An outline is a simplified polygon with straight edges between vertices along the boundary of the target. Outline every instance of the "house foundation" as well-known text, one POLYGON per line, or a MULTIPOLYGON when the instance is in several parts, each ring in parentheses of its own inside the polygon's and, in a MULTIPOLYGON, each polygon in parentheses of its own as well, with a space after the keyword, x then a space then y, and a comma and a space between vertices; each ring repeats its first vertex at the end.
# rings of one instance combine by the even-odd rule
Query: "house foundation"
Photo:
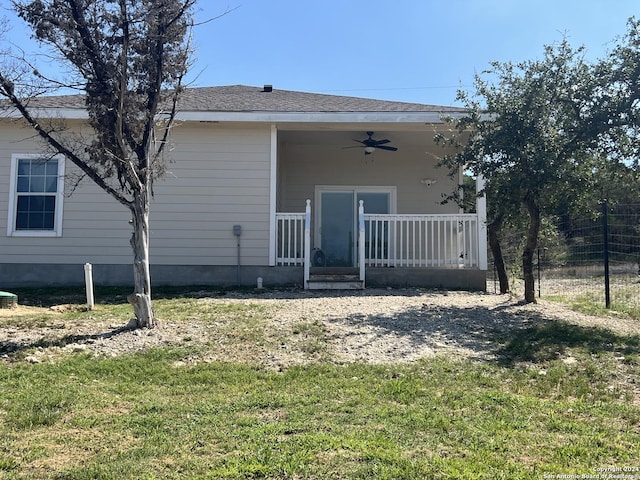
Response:
MULTIPOLYGON (((151 270, 152 283, 156 286, 190 286, 197 285, 223 287, 246 286, 256 286, 258 277, 262 278, 262 283, 265 288, 303 286, 303 267, 242 266, 239 270, 236 266, 216 266, 152 265, 151 270)), ((486 286, 486 271, 470 269, 367 267, 366 272, 366 287, 415 287, 460 290, 485 291, 486 286)), ((0 264, 0 284, 4 289, 19 288, 84 286, 84 264, 72 265, 40 264, 0 264)), ((93 284, 100 286, 124 286, 132 284, 132 265, 105 265, 93 264, 93 284)))

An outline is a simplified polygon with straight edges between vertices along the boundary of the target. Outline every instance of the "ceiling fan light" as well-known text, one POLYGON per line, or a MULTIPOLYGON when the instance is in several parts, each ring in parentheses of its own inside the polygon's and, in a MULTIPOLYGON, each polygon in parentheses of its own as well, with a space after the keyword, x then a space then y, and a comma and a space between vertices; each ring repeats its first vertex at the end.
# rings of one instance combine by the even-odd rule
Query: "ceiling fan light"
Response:
POLYGON ((375 149, 375 147, 369 146, 368 145, 365 149, 365 154, 370 154, 374 153, 375 149))

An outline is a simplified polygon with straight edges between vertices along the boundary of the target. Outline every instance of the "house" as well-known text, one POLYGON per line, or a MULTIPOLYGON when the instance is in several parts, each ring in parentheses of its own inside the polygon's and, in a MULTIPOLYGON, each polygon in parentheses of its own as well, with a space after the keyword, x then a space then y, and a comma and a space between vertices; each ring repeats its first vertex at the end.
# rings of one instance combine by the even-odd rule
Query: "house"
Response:
MULTIPOLYGON (((169 173, 156 183, 151 212, 151 267, 153 284, 192 285, 256 285, 260 276, 264 286, 296 284, 310 288, 406 285, 484 290, 487 265, 484 198, 478 198, 477 213, 463 213, 456 204, 441 204, 442 197, 458 187, 436 163, 446 150, 433 142, 435 132, 446 127, 441 117, 461 115, 462 109, 279 90, 271 87, 228 86, 187 89, 181 101, 178 123, 172 132, 169 173)), ((85 263, 92 264, 95 283, 105 285, 132 284, 129 212, 90 181, 73 184, 75 167, 61 158, 42 164, 39 143, 15 113, 6 110, 0 120, 0 220, 7 228, 0 237, 0 286, 9 287, 83 284, 85 263)), ((80 130, 86 117, 81 96, 39 98, 39 117, 64 117, 70 126, 80 130)))

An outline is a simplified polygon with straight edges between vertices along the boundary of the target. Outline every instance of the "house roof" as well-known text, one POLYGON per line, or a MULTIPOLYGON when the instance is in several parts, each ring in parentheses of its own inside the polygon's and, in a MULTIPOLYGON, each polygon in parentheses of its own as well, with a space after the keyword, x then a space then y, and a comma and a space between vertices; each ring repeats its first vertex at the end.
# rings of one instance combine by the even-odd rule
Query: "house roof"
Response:
POLYGON ((274 89, 237 85, 233 86, 209 87, 187 89, 180 103, 180 110, 197 111, 254 112, 258 111, 281 112, 433 112, 460 112, 459 108, 380 100, 352 97, 320 94, 274 89))
MULTIPOLYGON (((318 120, 340 117, 354 118, 362 114, 367 117, 396 117, 394 121, 405 121, 409 118, 422 121, 428 117, 435 120, 441 116, 461 114, 466 111, 462 108, 380 100, 283 90, 279 90, 275 88, 235 85, 233 86, 222 86, 187 88, 179 100, 179 118, 197 120, 232 120, 295 121, 312 115, 318 120)), ((30 102, 30 107, 45 111, 54 110, 68 118, 86 118, 84 95, 62 95, 33 98, 30 102)))

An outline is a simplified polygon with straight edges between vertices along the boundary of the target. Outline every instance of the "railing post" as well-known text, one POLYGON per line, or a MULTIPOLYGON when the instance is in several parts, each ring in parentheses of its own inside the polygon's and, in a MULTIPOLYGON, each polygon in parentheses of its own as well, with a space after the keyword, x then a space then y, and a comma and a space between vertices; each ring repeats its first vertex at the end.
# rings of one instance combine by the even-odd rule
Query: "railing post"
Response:
POLYGON ((365 230, 364 209, 363 200, 359 200, 359 205, 358 213, 359 219, 359 230, 358 251, 360 279, 364 288, 365 276, 365 230))
POLYGON ((484 193, 485 185, 485 181, 482 175, 478 174, 476 181, 476 194, 482 193, 482 196, 477 196, 476 203, 477 226, 478 266, 480 270, 488 270, 487 239, 487 205, 486 194, 484 193))
POLYGON ((306 201, 305 215, 304 238, 304 289, 308 289, 308 285, 310 272, 311 238, 311 202, 308 198, 306 201))

